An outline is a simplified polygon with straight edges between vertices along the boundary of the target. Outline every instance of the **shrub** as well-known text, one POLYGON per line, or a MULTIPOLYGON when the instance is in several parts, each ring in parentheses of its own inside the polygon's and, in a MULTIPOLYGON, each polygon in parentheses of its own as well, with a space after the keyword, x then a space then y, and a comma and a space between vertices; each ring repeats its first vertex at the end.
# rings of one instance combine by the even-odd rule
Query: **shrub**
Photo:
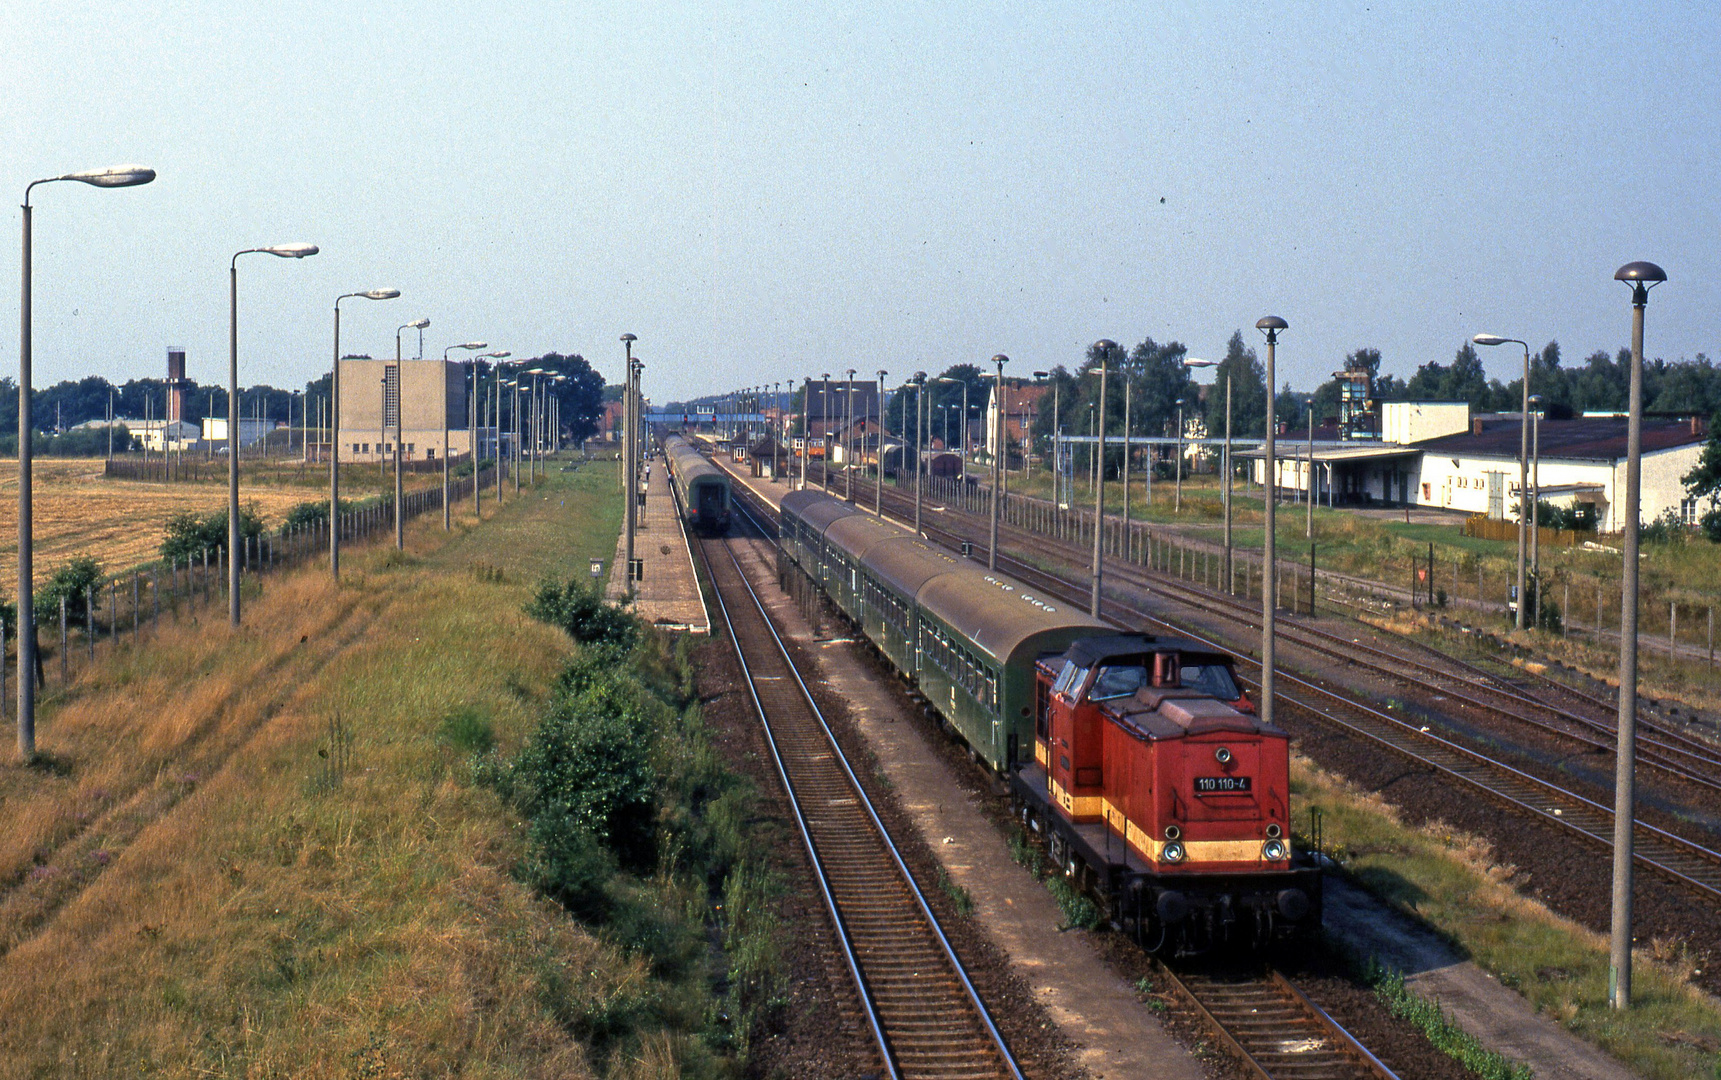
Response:
POLYGON ((1721 543, 1721 508, 1713 508, 1704 513, 1700 520, 1701 529, 1708 540, 1714 543, 1721 543))
POLYGON ((1640 537, 1643 542, 1662 544, 1682 543, 1686 538, 1686 532, 1677 508, 1670 507, 1655 519, 1641 527, 1640 537))
POLYGON ((87 616, 87 599, 90 589, 103 579, 103 568, 92 556, 78 555, 56 570, 47 582, 35 591, 33 606, 37 625, 51 625, 58 622, 60 598, 66 599, 68 620, 75 625, 82 624, 87 616))
POLYGON ((597 589, 574 579, 561 588, 550 582, 542 583, 533 599, 526 607, 527 614, 542 621, 561 627, 577 641, 613 653, 630 652, 639 638, 639 623, 633 616, 605 602, 597 589))
MULTIPOLYGON (((162 557, 171 560, 187 560, 200 557, 204 550, 217 551, 227 547, 229 524, 227 510, 220 510, 201 518, 190 512, 176 514, 169 518, 165 528, 165 536, 160 548, 162 557)), ((263 522, 254 507, 244 507, 240 513, 240 532, 244 540, 253 539, 263 533, 263 522)))

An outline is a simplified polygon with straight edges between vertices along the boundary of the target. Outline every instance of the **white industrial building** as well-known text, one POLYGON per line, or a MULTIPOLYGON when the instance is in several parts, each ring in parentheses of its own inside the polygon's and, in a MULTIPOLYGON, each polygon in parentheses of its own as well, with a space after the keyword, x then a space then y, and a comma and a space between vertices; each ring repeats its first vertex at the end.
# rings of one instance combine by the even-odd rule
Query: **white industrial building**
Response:
MULTIPOLYGON (((158 419, 115 418, 111 426, 121 426, 146 449, 153 452, 160 452, 164 450, 180 451, 193 449, 198 445, 199 431, 197 426, 185 421, 166 421, 158 419)), ((76 426, 80 428, 99 431, 111 425, 107 419, 95 419, 76 426)))
MULTIPOLYGON (((286 426, 283 422, 267 419, 241 417, 238 422, 239 444, 241 448, 251 446, 269 434, 286 426)), ((228 446, 228 420, 222 417, 206 417, 202 420, 201 435, 204 440, 213 442, 220 446, 228 446)))
MULTIPOLYGON (((1419 506, 1517 520, 1521 418, 1518 413, 1471 417, 1466 403, 1396 402, 1382 406, 1382 440, 1331 441, 1317 438, 1313 446, 1290 433, 1279 438, 1275 473, 1281 491, 1300 491, 1332 505, 1378 504, 1419 506)), ((1557 506, 1592 505, 1600 531, 1617 532, 1624 524, 1616 509, 1624 493, 1627 423, 1624 417, 1610 415, 1539 421, 1539 466, 1532 481, 1543 501, 1557 506)), ((1703 420, 1694 418, 1645 418, 1642 428, 1641 518, 1649 522, 1674 509, 1686 522, 1694 522, 1700 509, 1686 494, 1682 480, 1700 458, 1707 435, 1703 420)), ((1256 482, 1264 480, 1262 453, 1254 448, 1237 455, 1250 460, 1256 482)))

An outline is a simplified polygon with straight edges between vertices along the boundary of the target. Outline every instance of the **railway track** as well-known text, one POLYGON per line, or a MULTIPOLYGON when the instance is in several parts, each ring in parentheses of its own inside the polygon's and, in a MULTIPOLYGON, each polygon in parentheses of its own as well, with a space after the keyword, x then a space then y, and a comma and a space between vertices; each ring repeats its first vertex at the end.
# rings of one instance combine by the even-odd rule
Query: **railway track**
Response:
POLYGON ((734 553, 724 541, 706 539, 697 543, 751 695, 763 720, 766 737, 868 1023, 889 1077, 904 1080, 1022 1080, 1020 1069, 903 860, 857 780, 734 553))
MULTIPOLYGON (((1513 810, 1549 824, 1589 844, 1612 851, 1613 814, 1611 808, 1399 718, 1279 669, 1277 698, 1319 722, 1389 750, 1412 763, 1430 769, 1513 810)), ((1634 825, 1634 858, 1640 865, 1712 902, 1721 900, 1721 852, 1639 820, 1634 825)), ((1195 629, 1107 595, 1101 610, 1123 626, 1155 625, 1234 656, 1243 669, 1259 670, 1258 658, 1215 641, 1195 629)), ((997 562, 1002 569, 1067 602, 1086 606, 1089 583, 1073 581, 1002 551, 997 562)), ((929 522, 922 516, 923 532, 956 541, 970 540, 951 526, 929 522)), ((1208 610, 1225 594, 1195 593, 1192 600, 1208 610)), ((1041 553, 1068 560, 1068 551, 1054 550, 1041 553)), ((1108 563, 1108 575, 1122 569, 1108 563)))

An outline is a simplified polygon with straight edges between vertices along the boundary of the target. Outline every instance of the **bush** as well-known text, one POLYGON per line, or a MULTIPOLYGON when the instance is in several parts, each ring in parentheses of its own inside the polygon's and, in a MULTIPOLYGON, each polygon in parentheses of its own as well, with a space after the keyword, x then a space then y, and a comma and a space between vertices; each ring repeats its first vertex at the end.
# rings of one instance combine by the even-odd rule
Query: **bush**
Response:
POLYGON ((526 606, 526 613, 537 619, 560 627, 580 643, 614 654, 624 654, 632 650, 639 638, 639 622, 633 616, 605 602, 597 589, 574 579, 561 588, 550 582, 542 582, 535 597, 526 606))
POLYGON ((1721 508, 1713 508, 1703 514, 1700 520, 1701 529, 1706 538, 1713 543, 1721 543, 1721 508))
POLYGON ((1537 522, 1541 527, 1581 532, 1595 532, 1597 524, 1596 508, 1593 504, 1577 503, 1567 507, 1562 507, 1539 501, 1537 505, 1537 522))
POLYGON ((38 625, 55 625, 59 617, 59 605, 62 597, 66 599, 68 621, 74 625, 80 625, 86 620, 88 612, 87 598, 91 588, 103 580, 103 568, 93 557, 86 555, 73 556, 64 566, 55 570, 51 578, 34 593, 34 615, 38 625))
POLYGON ((1640 538, 1643 542, 1662 544, 1683 543, 1686 538, 1686 531, 1677 508, 1670 507, 1654 520, 1641 527, 1640 538))
MULTIPOLYGON (((176 514, 168 519, 160 551, 163 558, 176 561, 183 561, 201 557, 203 551, 224 551, 227 545, 229 524, 227 510, 220 510, 201 518, 190 512, 176 514)), ((253 540, 263 532, 263 522, 254 507, 244 507, 240 514, 240 530, 243 540, 253 540)))

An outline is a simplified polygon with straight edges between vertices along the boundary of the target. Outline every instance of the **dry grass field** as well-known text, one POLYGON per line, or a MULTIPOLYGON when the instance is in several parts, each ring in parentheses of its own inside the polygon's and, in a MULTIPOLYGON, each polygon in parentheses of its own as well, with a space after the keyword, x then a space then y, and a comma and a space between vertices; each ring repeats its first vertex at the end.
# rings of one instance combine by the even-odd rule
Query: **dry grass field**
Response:
MULTIPOLYGON (((157 558, 167 518, 182 511, 204 514, 226 508, 227 486, 219 483, 162 483, 105 479, 102 459, 36 459, 34 473, 35 578, 42 581, 73 555, 92 555, 113 573, 157 558)), ((256 470, 249 463, 241 488, 241 502, 254 508, 268 524, 275 525, 296 504, 327 499, 327 475, 325 470, 269 466, 256 470)), ((17 549, 17 472, 15 460, 0 460, 0 564, 14 562, 17 549)), ((376 494, 380 487, 376 467, 344 470, 342 500, 376 494)), ((426 487, 435 477, 407 476, 408 488, 426 487)))
POLYGON ((209 609, 115 650, 43 704, 37 765, 0 764, 0 802, 8 819, 0 858, 0 1078, 48 1075, 282 1077, 423 1076, 515 1077, 593 1075, 567 1014, 598 1016, 644 969, 531 895, 509 872, 522 853, 522 833, 490 792, 464 782, 465 757, 438 734, 455 711, 483 716, 505 746, 517 746, 572 647, 565 634, 525 617, 520 608, 540 576, 583 573, 589 555, 611 553, 619 510, 613 471, 554 475, 541 490, 487 511, 481 528, 465 512, 449 535, 432 514, 410 524, 405 556, 386 543, 354 548, 337 587, 315 566, 267 577, 238 634, 209 609))

